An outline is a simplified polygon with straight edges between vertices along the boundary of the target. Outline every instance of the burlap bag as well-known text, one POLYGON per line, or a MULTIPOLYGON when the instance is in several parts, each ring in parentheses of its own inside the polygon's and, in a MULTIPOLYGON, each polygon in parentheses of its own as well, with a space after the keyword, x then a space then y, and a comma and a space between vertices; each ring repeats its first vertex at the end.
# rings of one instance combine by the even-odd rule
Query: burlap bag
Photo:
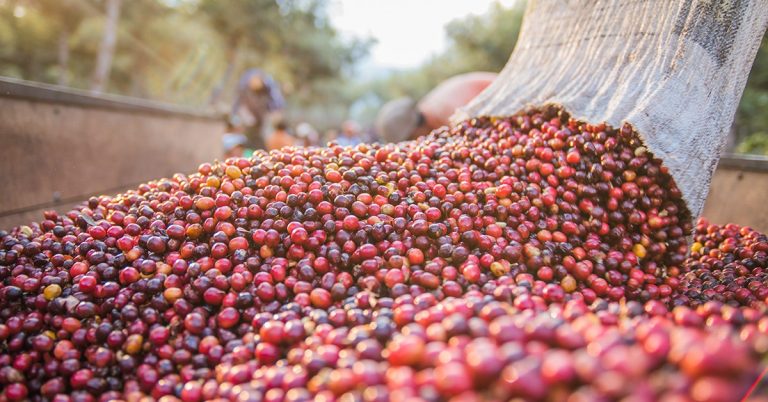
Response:
POLYGON ((693 217, 698 216, 702 210, 712 175, 723 150, 731 123, 768 20, 768 0, 734 0, 726 1, 682 0, 591 1, 587 0, 530 0, 517 45, 499 78, 455 117, 460 118, 483 115, 510 115, 531 106, 554 104, 561 105, 575 117, 591 122, 606 122, 617 127, 627 121, 639 132, 649 150, 666 164, 681 190, 693 217))

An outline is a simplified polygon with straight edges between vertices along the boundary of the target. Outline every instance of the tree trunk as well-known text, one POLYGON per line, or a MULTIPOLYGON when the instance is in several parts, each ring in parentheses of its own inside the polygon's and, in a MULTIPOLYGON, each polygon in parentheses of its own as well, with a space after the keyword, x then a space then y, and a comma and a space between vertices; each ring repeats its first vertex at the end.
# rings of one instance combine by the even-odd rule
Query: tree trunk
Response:
POLYGON ((59 74, 57 82, 60 85, 69 85, 69 74, 68 67, 70 54, 68 40, 69 42, 69 32, 66 28, 61 30, 58 43, 58 54, 59 74))
POLYGON ((106 9, 106 18, 103 36, 100 46, 91 86, 91 90, 95 92, 102 92, 108 81, 117 38, 117 27, 121 3, 121 0, 107 0, 106 9))
POLYGON ((232 77, 239 53, 240 42, 240 38, 236 38, 231 41, 231 43, 227 53, 227 66, 221 79, 214 89, 208 104, 213 106, 219 102, 227 84, 232 77))

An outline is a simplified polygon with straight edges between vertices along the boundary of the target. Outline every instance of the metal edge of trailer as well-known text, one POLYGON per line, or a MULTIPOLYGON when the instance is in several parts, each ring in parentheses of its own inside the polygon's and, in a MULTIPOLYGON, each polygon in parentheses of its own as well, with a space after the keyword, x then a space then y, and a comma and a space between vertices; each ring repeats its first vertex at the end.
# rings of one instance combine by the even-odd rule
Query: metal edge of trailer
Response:
POLYGON ((167 103, 111 94, 98 94, 83 90, 42 83, 28 81, 7 77, 0 77, 0 97, 13 98, 59 104, 107 109, 123 112, 135 112, 184 117, 208 120, 222 120, 221 115, 211 111, 180 106, 167 103))
POLYGON ((768 157, 756 155, 738 154, 726 154, 720 159, 718 168, 722 168, 760 172, 764 172, 768 173, 768 157))

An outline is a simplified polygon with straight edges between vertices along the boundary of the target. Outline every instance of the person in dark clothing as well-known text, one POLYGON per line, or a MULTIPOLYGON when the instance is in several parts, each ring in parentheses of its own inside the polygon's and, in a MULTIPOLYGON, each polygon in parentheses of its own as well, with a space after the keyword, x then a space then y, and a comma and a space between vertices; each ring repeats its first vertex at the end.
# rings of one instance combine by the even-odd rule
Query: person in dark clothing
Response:
POLYGON ((280 112, 286 105, 278 83, 268 74, 262 70, 254 68, 246 71, 241 77, 238 83, 238 94, 232 109, 232 117, 242 122, 245 129, 245 134, 248 139, 249 148, 256 149, 265 149, 266 146, 263 135, 265 124, 269 124, 270 117, 280 112))

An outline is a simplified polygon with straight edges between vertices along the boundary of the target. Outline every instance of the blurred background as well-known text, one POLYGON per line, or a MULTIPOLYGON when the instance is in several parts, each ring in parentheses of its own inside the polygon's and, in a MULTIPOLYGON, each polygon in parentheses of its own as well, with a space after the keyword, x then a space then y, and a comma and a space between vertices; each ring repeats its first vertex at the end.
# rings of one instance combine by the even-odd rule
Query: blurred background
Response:
POLYGON ((364 126, 370 125, 380 104, 401 94, 418 98, 445 78, 458 73, 476 70, 499 71, 514 47, 524 7, 523 1, 451 1, 249 0, 0 0, 0 75, 98 92, 123 95, 224 112, 228 109, 236 96, 237 79, 249 68, 257 67, 269 73, 280 85, 291 116, 301 116, 321 130, 337 127, 350 116, 364 126))
MULTIPOLYGON (((264 137, 277 139, 266 147, 290 144, 323 145, 328 141, 353 143, 380 140, 372 126, 379 110, 387 101, 405 96, 418 100, 446 78, 470 71, 500 71, 514 47, 525 7, 525 0, 384 0, 0 0, 0 156, 0 228, 34 219, 45 208, 67 208, 93 194, 115 193, 150 179, 194 170, 199 162, 243 154, 248 123, 253 114, 240 115, 256 73, 259 88, 270 94, 264 110, 278 111, 279 123, 265 122, 264 137)), ((765 183, 766 165, 759 156, 768 153, 768 47, 764 39, 728 140, 728 152, 752 156, 724 158, 721 170, 733 165, 734 176, 728 179, 753 188, 755 180, 765 183)), ((733 184, 713 186, 713 196, 740 191, 733 184)), ((763 200, 767 183, 757 194, 743 196, 763 200)), ((734 222, 750 225, 754 222, 730 218, 734 222)))
MULTIPOLYGON (((171 103, 219 113, 227 112, 237 94, 237 80, 247 69, 258 67, 272 76, 279 84, 287 103, 286 112, 291 119, 305 120, 321 131, 338 127, 350 117, 366 128, 371 125, 380 106, 387 100, 406 95, 418 99, 443 80, 456 74, 472 71, 500 71, 515 44, 525 6, 524 0, 481 1, 257 0, 0 0, 0 76, 171 103)), ((768 45, 764 40, 739 108, 730 143, 733 152, 752 154, 768 154, 768 83, 768 45)))

